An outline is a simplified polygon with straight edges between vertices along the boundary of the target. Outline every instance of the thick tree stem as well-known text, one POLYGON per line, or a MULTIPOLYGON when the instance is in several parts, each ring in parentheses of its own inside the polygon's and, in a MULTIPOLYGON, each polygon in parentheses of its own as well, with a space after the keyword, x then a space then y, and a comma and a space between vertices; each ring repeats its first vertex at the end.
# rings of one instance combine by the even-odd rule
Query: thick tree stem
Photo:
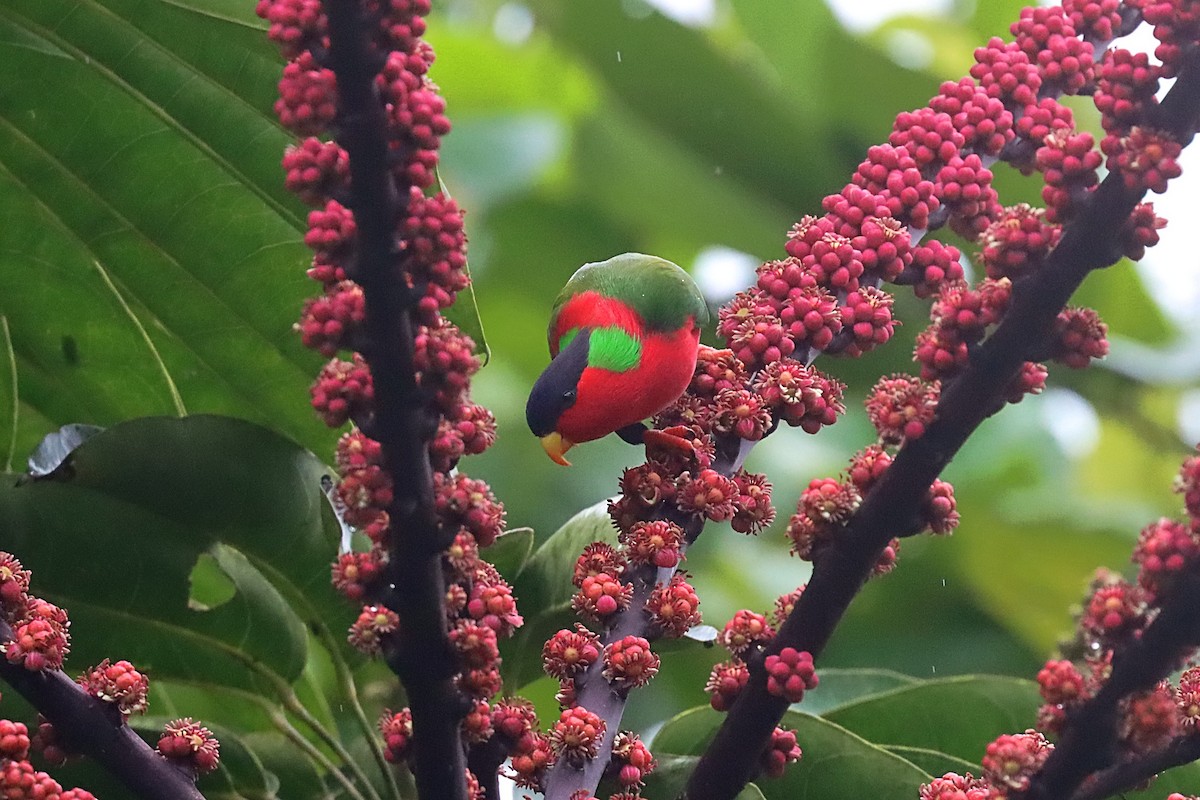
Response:
POLYGON ((1115 765, 1095 774, 1087 784, 1070 795, 1070 800, 1103 800, 1132 790, 1167 769, 1200 760, 1200 736, 1196 735, 1179 736, 1162 748, 1115 765))
MULTIPOLYGON (((54 725, 68 751, 90 757, 124 783, 133 795, 143 800, 203 800, 202 794, 196 789, 193 777, 166 760, 124 723, 114 705, 91 696, 61 671, 31 672, 0 657, 0 678, 10 685, 54 725)), ((0 619, 0 641, 11 641, 14 633, 8 624, 0 619)))
MULTIPOLYGON (((555 763, 546 776, 546 800, 568 800, 572 793, 581 788, 594 792, 610 763, 610 754, 628 699, 628 692, 615 692, 603 675, 603 663, 601 658, 576 679, 578 705, 600 716, 607 726, 598 749, 599 755, 578 769, 564 762, 555 763)), ((655 587, 669 583, 675 568, 657 569, 652 566, 641 566, 626 575, 633 585, 633 596, 628 608, 618 613, 602 636, 602 644, 607 645, 631 635, 654 641, 660 633, 654 628, 646 606, 655 587)), ((704 530, 705 519, 673 509, 663 515, 683 529, 685 546, 693 543, 704 530)), ((712 468, 729 477, 740 467, 741 456, 737 440, 724 440, 712 468)))
MULTIPOLYGON (((994 333, 972 355, 968 369, 944 387, 935 420, 921 438, 906 443, 835 542, 815 567, 811 581, 765 654, 772 655, 789 646, 818 657, 888 541, 897 534, 896 521, 914 518, 931 484, 984 419, 1004 402, 1005 390, 1024 362, 1046 345, 1056 317, 1089 272, 1113 264, 1121 254, 1117 234, 1145 192, 1126 188, 1119 173, 1112 173, 1097 188, 1083 212, 1065 228, 1062 239, 1037 274, 1014 285, 1011 307, 994 333)), ((752 664, 750 678, 689 780, 683 796, 690 800, 731 800, 751 778, 772 731, 788 707, 786 700, 766 693, 766 674, 759 662, 752 664)), ((1195 51, 1189 53, 1177 82, 1159 108, 1155 124, 1186 144, 1194 134, 1200 109, 1200 62, 1195 51)))
MULTIPOLYGON (((1132 694, 1148 690, 1178 667, 1183 659, 1200 644, 1200 616, 1195 612, 1200 606, 1200 561, 1194 560, 1162 599, 1162 610, 1140 637, 1115 656, 1111 675, 1094 697, 1068 716, 1060 741, 1029 788, 1022 796, 1023 800, 1049 800, 1062 797, 1073 797, 1090 774, 1111 764, 1116 760, 1117 731, 1121 701, 1132 694)), ((1192 758, 1200 757, 1200 737, 1193 736, 1190 748, 1184 742, 1167 755, 1192 754, 1192 758)), ((1124 773, 1108 771, 1109 782, 1124 773)), ((1113 790, 1131 787, 1115 785, 1113 790)), ((1161 769, 1179 762, 1162 764, 1161 769)))
POLYGON ((373 82, 383 57, 369 46, 360 4, 355 0, 325 0, 330 42, 329 65, 336 73, 339 102, 338 140, 349 154, 352 209, 357 227, 357 257, 351 275, 364 289, 368 345, 363 352, 372 372, 376 410, 371 434, 382 446, 383 462, 393 481, 394 499, 388 510, 391 528, 389 561, 385 577, 384 603, 400 616, 400 630, 384 644, 385 659, 404 684, 412 711, 414 735, 412 765, 420 797, 441 800, 465 800, 465 757, 459 727, 467 703, 452 680, 458 669, 447 635, 439 530, 434 509, 433 475, 426 446, 438 423, 417 384, 414 365, 414 326, 410 290, 406 287, 395 242, 395 227, 410 186, 396 186, 389 168, 384 109, 373 82))

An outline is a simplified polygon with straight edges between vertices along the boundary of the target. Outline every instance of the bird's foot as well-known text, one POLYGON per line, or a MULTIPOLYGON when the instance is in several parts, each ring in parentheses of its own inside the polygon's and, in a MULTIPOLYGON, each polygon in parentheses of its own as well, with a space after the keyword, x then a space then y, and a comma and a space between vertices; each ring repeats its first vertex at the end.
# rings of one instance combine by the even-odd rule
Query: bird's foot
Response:
POLYGON ((646 430, 643 435, 643 441, 646 447, 648 458, 657 458, 663 460, 662 456, 666 455, 690 459, 696 455, 694 443, 689 435, 691 431, 682 425, 662 430, 654 429, 646 430))

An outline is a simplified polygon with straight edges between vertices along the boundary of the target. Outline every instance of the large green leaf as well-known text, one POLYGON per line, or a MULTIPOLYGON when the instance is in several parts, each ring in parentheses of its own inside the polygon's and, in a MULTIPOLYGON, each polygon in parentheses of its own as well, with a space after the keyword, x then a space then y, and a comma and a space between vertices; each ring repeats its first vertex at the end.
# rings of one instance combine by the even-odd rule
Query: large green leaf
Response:
POLYGON ((560 628, 571 624, 574 618, 570 610, 570 600, 576 589, 572 582, 573 567, 584 547, 595 540, 616 544, 616 532, 607 513, 607 501, 603 501, 579 512, 560 528, 529 557, 513 583, 513 589, 526 623, 515 636, 503 643, 501 648, 506 684, 516 689, 541 676, 540 652, 546 638, 560 628))
POLYGON ((484 557, 508 580, 514 579, 524 566, 532 553, 535 539, 534 531, 530 528, 515 528, 507 531, 483 552, 484 557))
POLYGON ((280 62, 261 30, 246 26, 252 3, 222 4, 238 10, 238 19, 221 12, 217 1, 185 5, 147 0, 51 0, 0 7, 0 214, 5 220, 5 245, 0 251, 0 276, 5 284, 0 313, 8 319, 18 367, 22 411, 17 450, 26 453, 45 430, 43 420, 107 423, 178 408, 174 392, 189 411, 230 413, 272 425, 309 444, 327 446, 331 438, 305 406, 305 390, 320 361, 302 349, 290 329, 304 297, 316 288, 303 274, 308 257, 298 238, 304 211, 284 193, 278 161, 289 138, 269 115, 280 62))
POLYGON ((818 672, 819 684, 817 688, 806 693, 798 710, 811 714, 826 715, 832 710, 856 701, 900 687, 908 686, 918 682, 916 678, 888 670, 872 669, 828 668, 818 672))
POLYGON ((909 761, 933 776, 941 776, 951 772, 961 775, 969 773, 977 776, 981 770, 977 763, 958 758, 941 752, 924 748, 901 746, 887 746, 887 750, 909 761))
MULTIPOLYGON (((795 712, 787 712, 780 725, 795 730, 803 755, 799 762, 790 766, 781 779, 759 781, 757 785, 767 800, 853 800, 867 796, 899 800, 910 800, 917 795, 920 784, 929 780, 929 775, 912 764, 846 729, 825 719, 795 712)), ((706 706, 689 710, 668 721, 651 742, 651 749, 659 758, 670 754, 695 756, 700 754, 722 721, 724 716, 706 706)))
POLYGON ((211 416, 145 419, 119 424, 92 438, 73 453, 65 468, 50 478, 28 481, 9 476, 0 487, 0 548, 16 553, 33 572, 33 591, 69 609, 74 624, 73 663, 93 663, 104 657, 128 658, 155 675, 252 691, 264 689, 262 678, 290 683, 300 676, 307 659, 306 623, 320 625, 351 616, 329 585, 328 564, 337 547, 338 529, 319 483, 325 468, 310 453, 276 434, 248 422, 211 416), (218 567, 234 589, 217 603, 189 602, 189 575, 204 554, 211 559, 199 573, 218 567))
MULTIPOLYGON (((654 771, 646 780, 643 792, 646 797, 657 798, 670 798, 678 796, 685 786, 688 777, 699 760, 698 756, 669 755, 669 756, 656 757, 657 765, 654 771)), ((750 783, 736 796, 735 800, 764 800, 764 794, 756 784, 750 783)))
POLYGON ((980 759, 987 744, 1000 734, 1022 732, 1033 725, 1040 700, 1036 686, 1033 682, 998 676, 964 676, 920 683, 863 699, 830 711, 825 718, 881 745, 914 747, 937 751, 974 763, 980 759))
POLYGON ((955 556, 968 578, 972 591, 995 621, 1026 641, 1039 653, 1048 653, 1071 629, 1070 608, 1082 600, 1088 582, 1098 566, 1118 567, 1128 559, 1131 541, 1129 537, 1102 530, 1083 530, 1063 524, 1044 522, 1020 524, 1004 522, 997 516, 986 522, 977 533, 957 539, 955 556))

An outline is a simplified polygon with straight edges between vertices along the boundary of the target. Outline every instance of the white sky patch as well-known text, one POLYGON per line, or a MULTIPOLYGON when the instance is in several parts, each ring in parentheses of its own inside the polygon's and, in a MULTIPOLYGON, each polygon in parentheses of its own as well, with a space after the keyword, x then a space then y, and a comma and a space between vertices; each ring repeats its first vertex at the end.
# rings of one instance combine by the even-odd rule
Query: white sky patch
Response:
POLYGON ((1139 265, 1139 270, 1151 295, 1176 322, 1186 327, 1197 328, 1197 318, 1200 314, 1200 252, 1191 241, 1200 212, 1200 153, 1193 147, 1184 149, 1180 161, 1183 171, 1182 177, 1172 180, 1165 195, 1149 195, 1146 199, 1154 204, 1156 213, 1167 220, 1167 226, 1160 232, 1161 242, 1149 250, 1139 265))
POLYGON ((888 0, 888 2, 862 2, 858 0, 826 0, 828 6, 844 27, 855 33, 863 33, 874 29, 890 18, 907 14, 940 15, 950 13, 954 4, 953 0, 888 0))
POLYGON ((1200 442, 1200 390, 1191 390, 1183 394, 1180 399, 1177 411, 1177 422, 1179 434, 1184 441, 1189 444, 1200 442))
POLYGON ((1100 438, 1100 421, 1095 409, 1088 401, 1074 391, 1061 388, 1048 388, 1037 401, 1043 424, 1066 455, 1073 459, 1083 458, 1094 450, 1100 438))
MULTIPOLYGON (((1179 160, 1183 175, 1170 183, 1164 195, 1148 194, 1146 200, 1153 203, 1157 214, 1167 220, 1167 227, 1160 232, 1161 242, 1149 250, 1138 267, 1149 292, 1165 312, 1177 323, 1200 333, 1197 319, 1200 315, 1200 253, 1189 239, 1194 222, 1200 215, 1200 152, 1194 147, 1185 148, 1179 160)), ((1142 24, 1130 35, 1116 40, 1116 44, 1132 51, 1149 53, 1154 62, 1153 51, 1158 44, 1149 25, 1142 24)), ((1174 83, 1173 79, 1162 81, 1157 97, 1162 98, 1174 83)))
POLYGON ((532 12, 525 4, 515 3, 506 3, 498 8, 493 19, 493 33, 498 40, 512 46, 518 46, 525 43, 533 33, 535 22, 532 12))
POLYGON ((643 0, 664 15, 684 25, 692 27, 705 27, 713 24, 716 16, 716 0, 643 0))
POLYGON ((920 70, 929 66, 932 62, 935 55, 934 47, 927 37, 915 31, 907 30, 897 30, 888 35, 885 43, 889 57, 900 66, 915 70, 920 70))
POLYGON ((754 273, 760 261, 752 255, 725 246, 711 246, 703 250, 698 254, 692 267, 692 274, 706 300, 713 304, 721 304, 754 281, 754 273))

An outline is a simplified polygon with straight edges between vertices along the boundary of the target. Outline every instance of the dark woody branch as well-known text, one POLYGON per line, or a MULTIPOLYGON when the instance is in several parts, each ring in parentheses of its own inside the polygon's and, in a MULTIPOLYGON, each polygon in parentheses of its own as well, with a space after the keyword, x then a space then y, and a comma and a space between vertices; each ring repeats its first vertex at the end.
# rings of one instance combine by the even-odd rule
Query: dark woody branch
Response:
MULTIPOLYGON (((1118 234, 1145 191, 1126 188, 1121 175, 1113 172, 1092 194, 1085 209, 1065 228, 1060 243, 1035 275, 1014 284, 1011 307, 991 337, 975 350, 965 371, 943 387, 936 418, 922 437, 907 442, 833 544, 816 565, 806 591, 764 655, 778 654, 786 646, 819 656, 890 539, 898 534, 896 521, 913 519, 931 484, 985 418, 1002 406, 1007 388, 1024 363, 1046 347, 1057 315, 1090 271, 1111 265, 1120 257, 1118 234)), ((729 800, 752 778, 758 757, 788 706, 788 700, 768 693, 761 659, 753 662, 749 680, 689 780, 683 796, 691 800, 729 800)), ((1200 58, 1195 51, 1188 53, 1177 81, 1158 109, 1155 124, 1184 145, 1191 140, 1200 116, 1200 58)))
POLYGON ((1101 800, 1132 790, 1167 769, 1200 760, 1200 735, 1179 736, 1162 748, 1127 761, 1122 762, 1096 773, 1070 796, 1070 800, 1101 800))
POLYGON ((405 284, 394 236, 400 198, 408 197, 408 186, 396 186, 389 165, 384 109, 374 85, 382 56, 369 45, 360 4, 354 0, 325 0, 329 35, 328 65, 336 73, 339 100, 338 139, 349 155, 352 209, 357 227, 357 258, 351 277, 362 286, 365 298, 367 343, 362 352, 371 369, 375 396, 375 413, 369 434, 382 445, 383 461, 394 486, 394 500, 388 508, 391 546, 382 602, 400 616, 400 630, 384 643, 384 657, 405 685, 414 727, 412 768, 421 797, 466 800, 465 761, 459 725, 467 706, 453 679, 458 669, 446 632, 445 585, 440 554, 443 548, 434 508, 433 476, 427 447, 438 423, 416 381, 411 290, 405 284))
MULTIPOLYGON (((144 800, 203 800, 202 794, 196 789, 192 775, 180 769, 161 756, 126 724, 114 705, 92 696, 60 670, 31 671, 0 657, 0 679, 11 686, 53 724, 66 750, 91 758, 124 783, 135 796, 144 800)), ((13 629, 0 619, 0 641, 12 641, 13 629)))
MULTIPOLYGON (((1200 643, 1200 616, 1195 612, 1200 606, 1200 562, 1194 561, 1162 599, 1162 610, 1141 636, 1115 655, 1111 675, 1094 697, 1069 714, 1058 744, 1023 796, 1023 800, 1047 800, 1060 797, 1074 797, 1090 774, 1111 764, 1116 758, 1117 732, 1121 701, 1132 694, 1149 689, 1172 672, 1200 643)), ((1180 762, 1169 760, 1168 756, 1192 754, 1192 758, 1200 757, 1200 737, 1191 736, 1176 745, 1176 749, 1158 755, 1160 763, 1141 764, 1143 769, 1153 766, 1159 767, 1142 778, 1180 762)), ((1106 774, 1110 794, 1123 787, 1114 780, 1128 776, 1119 771, 1106 774)), ((1136 769, 1141 758, 1116 768, 1136 769)))

